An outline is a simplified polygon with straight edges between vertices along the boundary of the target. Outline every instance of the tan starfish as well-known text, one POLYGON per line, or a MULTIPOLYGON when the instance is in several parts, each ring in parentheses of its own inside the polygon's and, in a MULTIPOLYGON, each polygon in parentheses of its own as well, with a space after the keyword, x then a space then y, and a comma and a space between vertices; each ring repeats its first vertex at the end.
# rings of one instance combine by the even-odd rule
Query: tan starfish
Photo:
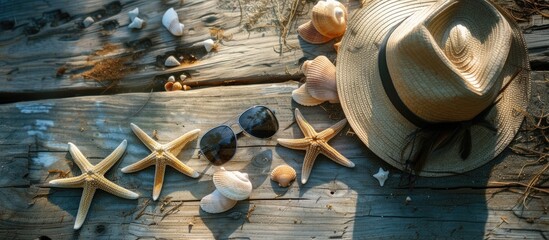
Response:
POLYGON ((299 127, 303 133, 305 137, 300 139, 277 139, 278 143, 285 147, 298 150, 306 150, 302 170, 301 178, 302 184, 306 184, 317 156, 321 153, 337 163, 347 167, 354 167, 355 164, 342 155, 327 143, 328 141, 339 133, 347 123, 346 119, 341 120, 329 128, 317 133, 314 129, 304 118, 297 108, 295 110, 295 117, 299 127))
POLYGON ((200 174, 198 172, 184 164, 176 157, 187 143, 197 138, 200 131, 200 129, 193 130, 166 144, 161 144, 155 141, 136 125, 131 122, 131 128, 137 136, 152 152, 152 153, 143 159, 135 163, 120 169, 125 173, 129 173, 139 171, 155 164, 155 174, 153 190, 153 200, 157 200, 160 194, 162 187, 165 173, 166 165, 169 165, 182 173, 193 178, 197 178, 200 174))
POLYGON ((75 222, 74 229, 79 229, 82 225, 86 217, 96 189, 100 189, 120 197, 130 199, 137 199, 140 195, 115 184, 103 176, 119 159, 123 154, 127 145, 127 141, 123 140, 121 144, 109 155, 103 160, 95 166, 92 165, 75 145, 69 142, 69 151, 75 162, 80 169, 82 174, 76 177, 52 180, 48 183, 53 187, 74 188, 83 188, 83 192, 81 198, 77 215, 75 222))

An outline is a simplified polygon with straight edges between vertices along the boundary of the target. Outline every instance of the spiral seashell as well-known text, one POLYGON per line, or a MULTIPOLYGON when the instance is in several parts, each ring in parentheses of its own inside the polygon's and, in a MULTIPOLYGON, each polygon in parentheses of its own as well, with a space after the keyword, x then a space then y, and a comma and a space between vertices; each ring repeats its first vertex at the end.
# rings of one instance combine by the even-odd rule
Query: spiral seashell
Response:
POLYGON ((321 34, 331 39, 338 37, 343 35, 346 29, 347 23, 347 10, 345 6, 338 1, 334 0, 330 0, 324 1, 321 0, 313 7, 312 12, 312 23, 317 31, 321 34))
POLYGON ((309 94, 306 88, 307 88, 307 83, 305 83, 298 88, 292 91, 292 99, 299 104, 305 106, 315 106, 320 104, 324 102, 323 100, 320 100, 313 97, 309 94))
POLYGON ((308 65, 306 74, 307 92, 314 98, 325 101, 330 101, 331 103, 335 103, 339 102, 339 98, 337 92, 336 80, 335 71, 335 67, 327 57, 323 56, 318 56, 308 65))
POLYGON ((85 28, 89 27, 90 26, 95 22, 93 18, 89 16, 85 18, 82 23, 85 28))
POLYGON ((287 165, 281 165, 274 168, 271 172, 271 180, 278 182, 279 186, 283 187, 287 187, 289 186, 291 182, 295 180, 297 175, 296 171, 291 166, 287 165))
POLYGON ((243 200, 249 197, 251 193, 252 189, 252 185, 248 178, 248 174, 237 171, 227 171, 223 168, 213 174, 213 181, 218 191, 226 197, 235 200, 243 200))
POLYGON ((168 67, 180 66, 180 62, 173 56, 169 56, 165 61, 164 65, 168 67))
POLYGON ((219 213, 224 212, 230 209, 236 205, 237 201, 235 200, 230 199, 226 197, 217 190, 214 190, 212 193, 202 198, 200 202, 200 206, 203 211, 210 213, 219 213))
POLYGON ((184 25, 181 23, 179 21, 178 15, 173 8, 169 8, 164 14, 162 19, 162 23, 170 32, 171 33, 176 36, 181 36, 183 33, 184 25))
POLYGON ((128 15, 131 21, 135 21, 134 20, 139 14, 139 10, 136 6, 136 8, 128 12, 128 15))
POLYGON ((128 25, 128 28, 141 29, 143 25, 144 21, 138 17, 135 17, 132 22, 128 25))
POLYGON ((315 28, 312 22, 313 21, 307 21, 309 22, 303 24, 298 27, 297 31, 299 35, 304 40, 309 43, 314 44, 320 44, 325 43, 331 40, 333 38, 327 37, 319 33, 315 28))

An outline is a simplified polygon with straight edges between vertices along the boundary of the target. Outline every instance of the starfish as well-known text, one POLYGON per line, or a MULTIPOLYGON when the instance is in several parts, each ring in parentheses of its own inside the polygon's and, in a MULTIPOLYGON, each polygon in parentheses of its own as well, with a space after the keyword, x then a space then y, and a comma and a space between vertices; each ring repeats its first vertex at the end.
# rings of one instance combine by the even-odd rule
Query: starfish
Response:
POLYGON ((166 165, 169 165, 182 173, 190 177, 195 178, 199 176, 198 172, 184 164, 176 157, 187 143, 197 138, 200 131, 200 129, 193 130, 166 144, 161 144, 155 141, 136 125, 131 122, 131 128, 137 137, 153 152, 143 159, 120 170, 125 173, 130 173, 142 170, 150 166, 155 165, 155 174, 153 190, 153 200, 156 201, 160 194, 162 187, 165 173, 166 165))
POLYGON ((75 162, 80 169, 82 174, 76 177, 52 180, 48 183, 53 187, 72 188, 83 188, 83 191, 74 227, 75 230, 79 229, 82 225, 86 217, 92 200, 97 188, 120 197, 130 199, 137 199, 140 195, 115 184, 103 176, 119 159, 123 154, 127 145, 127 141, 123 140, 121 144, 109 155, 99 163, 94 166, 90 163, 78 148, 74 144, 69 142, 69 151, 75 162))
POLYGON ((328 144, 328 141, 339 133, 347 123, 346 119, 341 120, 329 128, 317 133, 314 129, 304 118, 297 108, 295 110, 295 117, 299 127, 304 134, 304 138, 298 139, 277 139, 279 144, 285 147, 298 150, 305 150, 306 152, 304 159, 301 176, 302 185, 306 183, 308 179, 316 158, 320 153, 324 155, 335 162, 344 166, 352 168, 356 165, 349 160, 328 144))

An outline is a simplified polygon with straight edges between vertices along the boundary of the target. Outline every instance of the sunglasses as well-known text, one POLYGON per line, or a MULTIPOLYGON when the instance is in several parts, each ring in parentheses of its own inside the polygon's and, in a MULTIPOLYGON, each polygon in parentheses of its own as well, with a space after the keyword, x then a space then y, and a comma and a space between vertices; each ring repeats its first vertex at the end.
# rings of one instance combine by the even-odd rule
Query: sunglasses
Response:
POLYGON ((199 142, 200 152, 204 156, 214 165, 219 166, 229 161, 235 154, 237 147, 237 135, 243 132, 253 137, 265 139, 273 136, 279 129, 278 121, 273 111, 264 106, 253 106, 241 113, 238 117, 237 123, 242 131, 235 133, 229 124, 223 124, 211 129, 204 134, 199 142))

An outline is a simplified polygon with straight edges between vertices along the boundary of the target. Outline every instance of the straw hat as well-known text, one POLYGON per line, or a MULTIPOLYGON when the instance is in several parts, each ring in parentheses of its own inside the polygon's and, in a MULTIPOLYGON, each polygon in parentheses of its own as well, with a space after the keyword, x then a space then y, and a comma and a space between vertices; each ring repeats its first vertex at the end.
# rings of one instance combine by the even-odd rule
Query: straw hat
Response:
POLYGON ((418 152, 417 142, 410 142, 417 130, 440 123, 466 123, 483 115, 483 121, 491 124, 492 128, 473 123, 470 127, 470 154, 462 160, 458 144, 433 152, 427 159, 419 175, 428 176, 446 176, 471 170, 485 164, 499 154, 514 137, 523 119, 521 112, 526 108, 529 97, 529 63, 525 43, 520 31, 509 15, 499 8, 484 0, 445 0, 441 1, 425 0, 378 0, 354 13, 342 41, 338 57, 336 74, 338 91, 343 110, 353 129, 359 137, 374 153, 393 166, 402 170, 406 168, 406 160, 418 152))

